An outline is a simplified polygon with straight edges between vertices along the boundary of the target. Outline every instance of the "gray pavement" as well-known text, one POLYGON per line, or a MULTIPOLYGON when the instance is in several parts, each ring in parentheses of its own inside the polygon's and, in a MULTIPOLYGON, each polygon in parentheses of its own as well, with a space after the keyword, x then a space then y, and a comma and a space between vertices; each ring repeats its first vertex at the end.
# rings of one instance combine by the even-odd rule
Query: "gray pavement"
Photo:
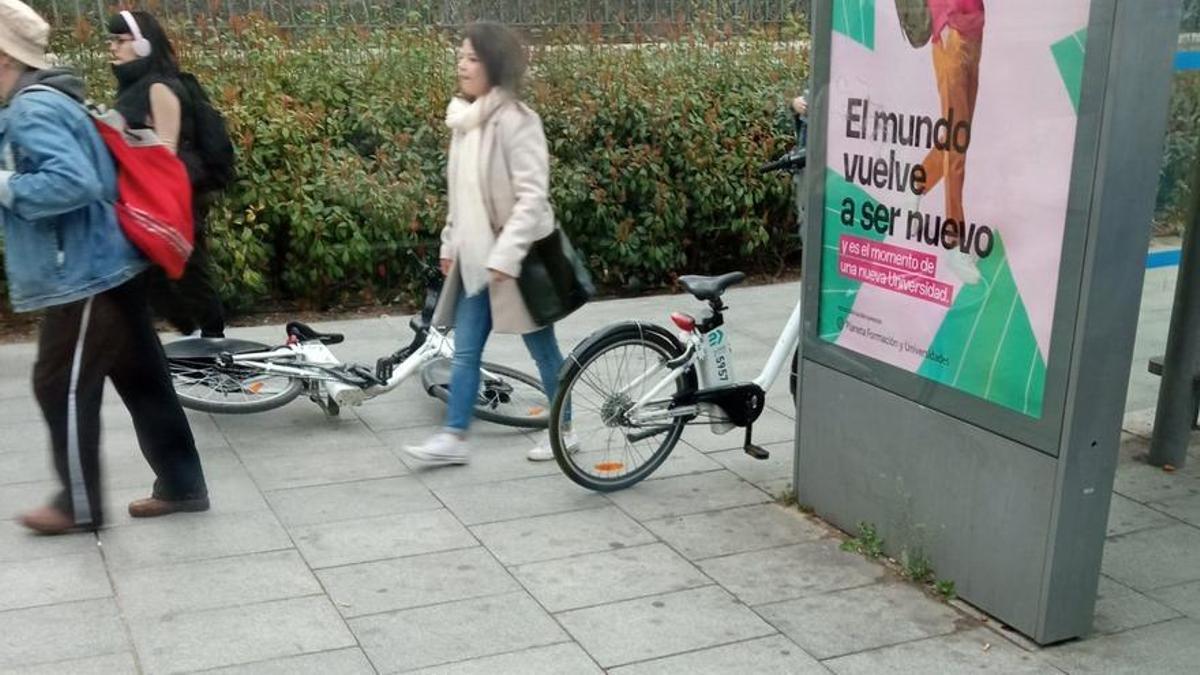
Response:
MULTIPOLYGON (((1169 475, 1141 463, 1157 382, 1145 373, 1145 359, 1164 345, 1173 271, 1148 275, 1121 468, 1118 476, 1094 633, 1089 639, 1039 650, 959 603, 944 603, 899 580, 889 569, 838 549, 842 537, 820 521, 774 502, 790 485, 794 420, 786 382, 776 383, 756 436, 773 454, 761 463, 741 453, 738 433, 720 436, 694 428, 654 477, 631 490, 607 495, 589 493, 564 478, 554 464, 525 461, 532 435, 485 423, 476 426, 471 466, 429 469, 408 463, 398 449, 435 431, 445 409, 413 383, 333 420, 305 400, 253 417, 190 415, 203 454, 214 505, 212 512, 135 523, 124 514, 124 503, 147 493, 151 479, 124 409, 112 394, 104 406, 104 455, 110 526, 97 536, 30 537, 10 518, 39 503, 54 489, 42 424, 28 390, 32 345, 0 346, 0 673, 98 673, 661 673, 1196 672, 1200 653, 1200 455, 1184 470, 1169 475)), ((745 376, 763 363, 799 289, 795 283, 733 290, 728 297, 737 368, 745 376)), ((679 296, 596 302, 560 325, 560 340, 568 348, 603 324, 628 317, 664 321, 669 311, 695 306, 679 296)), ((319 325, 350 336, 336 351, 343 359, 371 361, 408 337, 406 316, 319 325)), ((518 339, 497 335, 485 356, 535 372, 518 339)), ((274 341, 283 331, 275 326, 232 330, 235 336, 274 341)))

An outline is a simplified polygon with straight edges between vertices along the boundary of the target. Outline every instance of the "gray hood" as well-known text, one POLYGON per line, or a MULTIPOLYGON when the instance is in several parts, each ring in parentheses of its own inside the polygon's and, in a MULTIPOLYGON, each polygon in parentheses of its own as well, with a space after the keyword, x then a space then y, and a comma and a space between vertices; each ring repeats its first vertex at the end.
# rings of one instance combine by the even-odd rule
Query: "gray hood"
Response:
POLYGON ((85 102, 85 86, 83 80, 68 69, 51 69, 49 70, 31 70, 24 73, 18 81, 14 91, 18 92, 28 86, 39 85, 53 88, 67 95, 81 103, 85 102))

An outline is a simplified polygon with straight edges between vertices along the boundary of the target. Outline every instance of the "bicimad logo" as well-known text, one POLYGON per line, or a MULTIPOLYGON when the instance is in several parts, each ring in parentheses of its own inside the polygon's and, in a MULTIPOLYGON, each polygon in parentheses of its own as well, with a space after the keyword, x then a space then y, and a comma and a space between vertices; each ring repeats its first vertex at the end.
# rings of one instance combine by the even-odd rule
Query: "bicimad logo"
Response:
POLYGON ((714 347, 718 346, 724 342, 724 334, 722 330, 718 329, 711 331, 708 335, 708 341, 710 346, 714 347))

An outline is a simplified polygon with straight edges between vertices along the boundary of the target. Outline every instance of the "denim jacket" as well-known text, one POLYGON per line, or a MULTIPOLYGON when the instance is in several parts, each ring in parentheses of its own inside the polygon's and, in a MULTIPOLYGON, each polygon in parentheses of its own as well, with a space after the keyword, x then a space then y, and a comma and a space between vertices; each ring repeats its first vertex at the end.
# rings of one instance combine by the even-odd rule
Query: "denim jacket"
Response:
POLYGON ((0 110, 0 219, 3 223, 6 274, 13 308, 20 312, 73 302, 116 288, 144 270, 149 264, 121 232, 113 206, 117 195, 115 166, 86 109, 82 105, 82 83, 74 76, 62 71, 33 71, 23 76, 7 108, 0 110), (36 84, 51 87, 59 91, 36 90, 20 94, 20 89, 36 84))

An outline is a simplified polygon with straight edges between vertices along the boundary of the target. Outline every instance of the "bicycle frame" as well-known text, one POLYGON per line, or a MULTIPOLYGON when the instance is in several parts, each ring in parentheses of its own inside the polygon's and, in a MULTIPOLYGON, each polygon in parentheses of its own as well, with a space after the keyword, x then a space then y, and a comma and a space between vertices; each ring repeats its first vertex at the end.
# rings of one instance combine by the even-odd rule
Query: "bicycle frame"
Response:
POLYGON ((354 406, 391 391, 420 370, 424 365, 438 358, 453 359, 454 351, 452 337, 433 326, 425 330, 425 338, 419 347, 400 363, 386 383, 363 387, 350 382, 333 370, 343 364, 326 345, 317 341, 299 342, 265 352, 255 352, 231 355, 232 362, 241 366, 254 368, 265 373, 284 375, 304 379, 306 383, 321 382, 329 398, 340 407, 354 406), (292 364, 280 364, 279 360, 290 360, 292 364))
MULTIPOLYGON (((685 416, 695 416, 699 411, 698 406, 688 406, 642 414, 641 411, 653 403, 659 402, 656 398, 688 369, 697 367, 701 359, 707 357, 707 344, 702 333, 694 330, 687 336, 685 353, 679 358, 659 364, 629 383, 620 393, 627 393, 658 375, 665 370, 670 371, 630 407, 626 414, 639 425, 685 416)), ((800 333, 801 305, 797 302, 762 371, 752 382, 766 393, 777 380, 789 358, 797 349, 800 333)), ((715 389, 730 388, 737 385, 721 385, 715 389)))

